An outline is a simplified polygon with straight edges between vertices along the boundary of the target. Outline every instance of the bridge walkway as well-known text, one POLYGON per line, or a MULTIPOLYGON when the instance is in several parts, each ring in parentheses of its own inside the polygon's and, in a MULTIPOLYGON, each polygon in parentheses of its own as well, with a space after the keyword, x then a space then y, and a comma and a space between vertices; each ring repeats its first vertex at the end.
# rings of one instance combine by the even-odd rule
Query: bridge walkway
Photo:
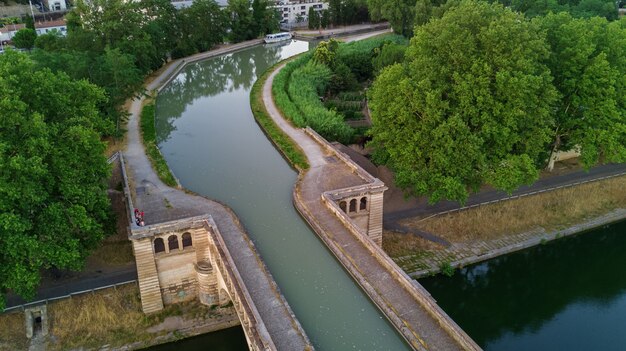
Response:
POLYGON ((294 192, 296 206, 322 239, 405 338, 415 350, 476 350, 480 349, 437 305, 427 292, 417 282, 413 281, 382 252, 375 252, 355 236, 322 202, 322 192, 364 184, 366 181, 355 175, 348 166, 337 160, 301 129, 295 128, 282 117, 273 100, 271 90, 273 79, 283 66, 281 66, 270 75, 263 88, 263 99, 269 113, 277 125, 299 144, 305 153, 311 166, 305 173, 301 175, 294 192), (383 256, 390 261, 385 263, 383 256))
MULTIPOLYGON (((217 225, 229 252, 261 318, 277 350, 299 350, 312 349, 310 342, 248 236, 234 213, 226 206, 214 201, 169 187, 160 181, 146 156, 139 132, 139 118, 144 98, 131 101, 125 156, 131 189, 133 206, 145 212, 145 225, 150 225, 209 214, 217 225)), ((154 90, 166 82, 175 71, 177 65, 175 63, 161 73, 147 86, 147 90, 154 90)), ((234 45, 203 54, 202 58, 220 55, 249 46, 258 44, 258 40, 234 45)))

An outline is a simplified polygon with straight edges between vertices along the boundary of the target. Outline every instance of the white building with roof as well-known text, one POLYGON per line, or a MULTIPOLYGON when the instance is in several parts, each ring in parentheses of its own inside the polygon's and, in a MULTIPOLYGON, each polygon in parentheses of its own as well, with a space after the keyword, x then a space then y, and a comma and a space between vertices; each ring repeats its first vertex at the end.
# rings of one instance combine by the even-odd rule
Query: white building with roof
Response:
POLYGON ((275 2, 274 8, 276 8, 280 15, 281 19, 281 23, 291 24, 298 23, 298 18, 302 21, 308 21, 308 17, 309 9, 312 8, 316 11, 319 12, 328 8, 328 3, 320 0, 298 0, 292 1, 284 0, 280 0, 275 2))
MULTIPOLYGON (((58 21, 36 22, 35 25, 35 30, 38 35, 49 33, 54 30, 56 30, 63 36, 65 36, 67 32, 67 28, 65 20, 56 20, 58 21)), ((0 29, 0 40, 4 43, 11 41, 16 32, 26 27, 24 24, 10 24, 0 29)))

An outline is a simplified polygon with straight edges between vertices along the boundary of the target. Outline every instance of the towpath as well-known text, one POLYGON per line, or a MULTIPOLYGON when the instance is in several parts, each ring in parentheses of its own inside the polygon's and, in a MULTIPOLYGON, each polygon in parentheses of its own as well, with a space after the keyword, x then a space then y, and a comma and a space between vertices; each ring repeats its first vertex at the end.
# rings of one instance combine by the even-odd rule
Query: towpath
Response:
MULTIPOLYGON (((145 223, 149 225, 208 213, 213 217, 249 293, 274 343, 279 350, 303 350, 310 347, 310 343, 270 274, 234 213, 227 207, 217 202, 169 187, 158 178, 145 154, 139 131, 139 118, 144 100, 140 98, 132 101, 130 108, 125 156, 133 195, 134 206, 145 212, 145 223)), ((155 77, 147 87, 148 91, 158 89, 176 74, 185 62, 196 61, 228 53, 259 44, 259 40, 229 46, 181 60, 172 64, 155 77)))

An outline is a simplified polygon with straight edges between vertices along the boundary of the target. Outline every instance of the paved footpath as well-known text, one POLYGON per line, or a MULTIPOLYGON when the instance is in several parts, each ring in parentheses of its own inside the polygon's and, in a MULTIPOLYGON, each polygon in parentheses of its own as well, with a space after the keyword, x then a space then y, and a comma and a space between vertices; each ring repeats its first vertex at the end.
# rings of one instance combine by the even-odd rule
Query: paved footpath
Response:
MULTIPOLYGON (((303 350, 310 347, 310 343, 287 303, 243 228, 232 211, 222 204, 169 187, 160 181, 145 154, 139 131, 139 118, 143 102, 143 98, 133 101, 129 111, 130 115, 127 136, 127 148, 124 153, 132 189, 134 206, 145 212, 145 223, 149 225, 208 213, 213 217, 222 235, 227 247, 260 315, 278 350, 303 350)), ((188 62, 200 60, 256 45, 260 41, 251 41, 222 48, 184 59, 188 62)), ((161 72, 147 87, 148 92, 157 89, 167 82, 181 68, 184 61, 180 60, 161 72)))
POLYGON ((363 184, 364 181, 354 175, 346 165, 329 157, 317 143, 300 129, 295 128, 281 116, 272 98, 271 88, 274 78, 284 65, 273 72, 268 78, 263 88, 263 99, 269 114, 277 125, 302 148, 308 159, 311 168, 300 176, 294 192, 296 206, 322 239, 372 299, 414 348, 420 350, 445 350, 480 349, 470 339, 464 348, 456 337, 441 326, 446 323, 458 328, 434 302, 417 282, 412 282, 398 267, 396 272, 391 271, 376 258, 368 248, 361 243, 322 202, 321 195, 324 191, 355 185, 363 184))

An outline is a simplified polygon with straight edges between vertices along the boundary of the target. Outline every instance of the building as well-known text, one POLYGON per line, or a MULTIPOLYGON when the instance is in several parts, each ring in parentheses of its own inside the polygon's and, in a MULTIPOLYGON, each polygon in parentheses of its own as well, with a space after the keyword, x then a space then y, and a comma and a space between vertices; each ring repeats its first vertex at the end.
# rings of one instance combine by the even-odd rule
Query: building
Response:
MULTIPOLYGON (((191 6, 193 2, 193 0, 171 0, 172 5, 177 9, 179 9, 186 8, 191 6)), ((225 8, 228 4, 228 0, 216 0, 217 4, 222 8, 225 8)))
POLYGON ((47 2, 49 11, 67 11, 67 5, 65 0, 48 0, 47 2))
POLYGON ((319 12, 328 8, 328 3, 318 0, 296 0, 294 1, 280 0, 275 2, 274 8, 276 8, 280 15, 282 24, 293 24, 308 21, 308 17, 309 9, 312 8, 319 12))
POLYGON ((45 34, 50 32, 56 29, 62 36, 66 36, 67 30, 66 22, 63 18, 62 20, 43 22, 39 22, 35 23, 35 29, 38 35, 45 34))
MULTIPOLYGON (((35 29, 38 35, 45 34, 50 32, 56 29, 61 35, 65 36, 67 32, 67 28, 65 20, 56 20, 58 21, 36 22, 35 25, 35 29)), ((16 32, 26 27, 24 24, 12 24, 7 26, 0 29, 0 40, 4 43, 11 41, 16 32)))

